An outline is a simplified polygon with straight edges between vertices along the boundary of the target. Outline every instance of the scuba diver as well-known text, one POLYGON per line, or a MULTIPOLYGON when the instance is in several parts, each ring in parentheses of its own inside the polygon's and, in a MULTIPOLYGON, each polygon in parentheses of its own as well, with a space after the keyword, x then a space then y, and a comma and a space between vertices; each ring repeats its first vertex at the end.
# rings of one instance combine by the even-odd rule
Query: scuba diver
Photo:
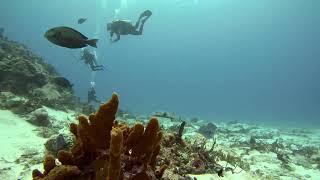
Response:
POLYGON ((90 52, 88 49, 84 49, 83 52, 82 57, 81 55, 81 60, 85 60, 84 61, 85 64, 89 64, 90 67, 92 71, 97 71, 104 70, 104 66, 102 65, 98 65, 96 59, 95 55, 91 53, 90 52))
POLYGON ((120 40, 120 35, 129 35, 127 34, 136 35, 142 35, 144 24, 148 18, 152 15, 152 12, 149 10, 145 10, 140 16, 138 20, 134 26, 132 25, 130 21, 124 20, 116 20, 111 22, 107 24, 107 31, 110 31, 110 41, 112 42, 116 42, 120 40), (116 39, 112 40, 112 38, 115 33, 117 35, 116 39), (140 21, 141 21, 141 25, 140 26, 140 21))
POLYGON ((0 28, 0 38, 3 38, 4 36, 4 30, 5 32, 4 28, 0 28))
POLYGON ((91 82, 91 86, 89 90, 88 91, 88 104, 92 103, 90 102, 101 103, 101 101, 97 99, 96 94, 95 88, 93 87, 95 87, 95 83, 93 82, 91 82))

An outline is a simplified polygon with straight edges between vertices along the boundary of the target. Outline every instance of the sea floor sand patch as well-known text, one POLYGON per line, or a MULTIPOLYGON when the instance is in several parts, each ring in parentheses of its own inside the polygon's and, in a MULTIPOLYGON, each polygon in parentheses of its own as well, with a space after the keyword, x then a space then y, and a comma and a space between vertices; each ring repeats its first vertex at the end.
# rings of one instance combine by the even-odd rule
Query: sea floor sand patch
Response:
MULTIPOLYGON (((31 180, 31 174, 28 170, 28 159, 24 158, 39 156, 39 162, 43 155, 45 139, 37 136, 34 131, 35 127, 27 122, 22 118, 14 114, 10 111, 6 110, 0 110, 0 142, 1 146, 0 151, 0 179, 11 180, 16 180, 23 176, 31 180), (26 170, 29 172, 24 172, 26 170)), ((37 163, 36 161, 32 163, 37 163)))

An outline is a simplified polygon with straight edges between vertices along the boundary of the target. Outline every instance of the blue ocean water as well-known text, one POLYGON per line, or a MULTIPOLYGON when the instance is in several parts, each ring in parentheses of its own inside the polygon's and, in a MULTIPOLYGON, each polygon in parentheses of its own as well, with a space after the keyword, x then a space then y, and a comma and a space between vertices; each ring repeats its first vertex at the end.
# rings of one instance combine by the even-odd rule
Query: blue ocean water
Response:
POLYGON ((76 94, 85 100, 91 80, 95 82, 97 94, 100 99, 108 99, 113 90, 120 94, 122 108, 128 109, 136 113, 148 113, 159 110, 168 111, 190 117, 197 117, 209 120, 235 120, 276 124, 287 126, 295 125, 319 127, 320 123, 320 9, 320 0, 242 0, 120 0, 54 0, 50 1, 36 0, 0 0, 0 27, 4 27, 6 35, 11 39, 24 43, 39 55, 43 57, 74 84, 76 94), (47 29, 61 25, 69 26, 78 30, 90 38, 100 38, 97 51, 99 63, 107 66, 107 71, 92 73, 87 66, 74 57, 79 57, 80 51, 61 48, 50 43, 42 36, 47 29), (119 42, 113 44, 109 43, 106 28, 107 22, 118 18, 136 21, 140 13, 148 8, 154 13, 145 24, 143 36, 123 36, 119 42), (76 20, 81 17, 89 18, 84 24, 78 25, 76 20))

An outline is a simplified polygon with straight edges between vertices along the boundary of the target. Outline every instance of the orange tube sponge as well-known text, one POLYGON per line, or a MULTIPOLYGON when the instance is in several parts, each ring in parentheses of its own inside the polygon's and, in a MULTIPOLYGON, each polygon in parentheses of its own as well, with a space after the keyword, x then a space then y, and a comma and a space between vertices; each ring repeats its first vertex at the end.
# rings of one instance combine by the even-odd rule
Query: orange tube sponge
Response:
POLYGON ((77 124, 73 123, 71 123, 69 129, 72 134, 75 135, 76 139, 77 138, 77 134, 78 128, 77 124))
POLYGON ((97 112, 93 115, 89 115, 89 121, 86 117, 82 116, 79 117, 79 122, 80 124, 78 128, 78 132, 81 139, 84 144, 88 144, 90 145, 92 149, 105 149, 109 148, 110 144, 110 133, 112 129, 113 123, 115 119, 115 115, 117 111, 119 102, 117 93, 113 93, 110 101, 106 103, 101 105, 97 112))
POLYGON ((159 146, 162 140, 163 136, 163 132, 161 131, 159 131, 157 135, 157 139, 155 140, 153 145, 155 149, 156 146, 159 146))
POLYGON ((78 176, 82 172, 77 168, 79 167, 68 165, 60 165, 51 170, 47 176, 42 179, 45 180, 64 180, 71 179, 78 176))
POLYGON ((158 155, 160 151, 160 145, 163 135, 162 131, 161 131, 159 132, 158 133, 157 138, 154 142, 153 147, 152 157, 151 155, 150 159, 147 159, 148 162, 153 169, 155 168, 156 164, 156 158, 158 155))
POLYGON ((36 169, 32 171, 32 179, 35 180, 43 178, 45 176, 38 170, 36 169))
POLYGON ((88 129, 91 135, 90 137, 93 142, 96 146, 97 148, 101 148, 106 149, 104 148, 109 148, 110 144, 110 132, 112 129, 113 123, 115 119, 116 111, 117 113, 119 101, 117 93, 113 93, 110 101, 106 103, 101 105, 97 112, 92 116, 89 117, 91 127, 92 128, 88 129))
POLYGON ((108 170, 107 180, 119 180, 121 169, 121 164, 120 160, 122 152, 123 146, 123 135, 122 131, 118 128, 114 128, 111 132, 110 154, 109 161, 107 164, 108 165, 107 172, 108 170))
POLYGON ((45 158, 43 165, 44 167, 44 175, 47 175, 54 167, 55 169, 56 164, 55 163, 55 158, 51 155, 47 155, 45 158))
POLYGON ((33 170, 33 180, 63 180, 67 179, 80 180, 90 180, 94 179, 111 180, 126 180, 130 179, 145 180, 153 180, 160 179, 165 168, 161 168, 156 174, 156 159, 160 151, 160 146, 163 134, 160 130, 159 124, 157 118, 152 118, 149 122, 145 129, 142 124, 136 124, 133 128, 129 128, 127 124, 123 123, 115 123, 115 116, 119 102, 117 94, 113 93, 112 98, 106 103, 101 105, 99 109, 96 113, 89 116, 89 118, 82 116, 78 116, 79 124, 70 124, 70 131, 75 135, 76 140, 70 152, 62 150, 58 152, 58 159, 62 165, 56 165, 53 156, 47 156, 44 162, 44 168, 45 170, 43 174, 37 170, 33 170))
POLYGON ((73 156, 71 152, 63 150, 60 150, 58 153, 58 160, 62 163, 60 164, 67 165, 72 165, 74 164, 73 160, 73 156))
POLYGON ((157 139, 157 134, 159 130, 160 127, 157 119, 156 118, 152 118, 149 122, 143 135, 139 141, 137 145, 132 148, 132 156, 139 157, 140 157, 147 154, 151 154, 153 150, 154 141, 157 139))
POLYGON ((127 152, 131 150, 134 145, 136 145, 136 144, 143 134, 144 130, 144 126, 141 124, 136 124, 133 128, 128 137, 126 143, 126 150, 127 152))
POLYGON ((157 146, 156 146, 152 154, 152 156, 150 162, 150 166, 154 169, 155 169, 156 163, 156 158, 158 155, 160 151, 160 145, 159 145, 157 146))
POLYGON ((156 178, 161 179, 165 171, 168 167, 167 165, 162 165, 158 171, 156 173, 156 178))

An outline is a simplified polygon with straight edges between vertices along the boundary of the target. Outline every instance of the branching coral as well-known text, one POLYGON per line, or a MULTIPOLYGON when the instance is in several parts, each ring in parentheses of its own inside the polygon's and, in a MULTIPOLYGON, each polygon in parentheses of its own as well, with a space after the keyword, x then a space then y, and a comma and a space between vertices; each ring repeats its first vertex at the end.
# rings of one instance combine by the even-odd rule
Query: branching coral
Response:
POLYGON ((96 113, 89 116, 89 118, 81 115, 78 119, 80 124, 70 124, 70 131, 75 135, 76 141, 74 147, 69 151, 60 150, 58 154, 58 159, 62 165, 56 165, 55 160, 51 155, 47 156, 44 162, 44 174, 37 170, 33 170, 33 179, 38 180, 58 180, 62 179, 85 180, 100 180, 105 179, 110 180, 131 179, 148 180, 161 179, 166 166, 161 166, 157 171, 156 162, 157 156, 160 151, 160 145, 162 138, 162 133, 158 122, 156 118, 152 118, 145 129, 140 123, 131 128, 124 124, 119 124, 115 122, 115 115, 117 111, 119 102, 118 95, 114 93, 110 101, 101 105, 99 109, 96 113))

